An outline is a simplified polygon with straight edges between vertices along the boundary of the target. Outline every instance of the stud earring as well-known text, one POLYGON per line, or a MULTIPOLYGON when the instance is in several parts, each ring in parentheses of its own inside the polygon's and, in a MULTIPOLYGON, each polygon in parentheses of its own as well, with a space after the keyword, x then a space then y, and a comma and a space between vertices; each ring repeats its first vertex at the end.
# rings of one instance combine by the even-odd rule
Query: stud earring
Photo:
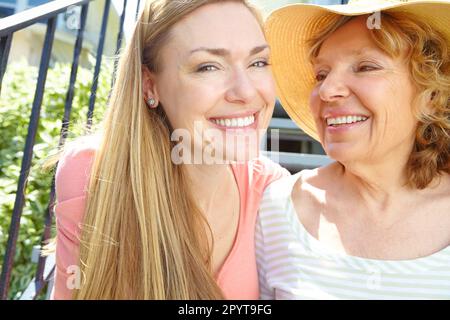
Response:
POLYGON ((147 101, 147 103, 149 106, 150 107, 155 107, 156 105, 156 100, 153 98, 149 98, 147 101))

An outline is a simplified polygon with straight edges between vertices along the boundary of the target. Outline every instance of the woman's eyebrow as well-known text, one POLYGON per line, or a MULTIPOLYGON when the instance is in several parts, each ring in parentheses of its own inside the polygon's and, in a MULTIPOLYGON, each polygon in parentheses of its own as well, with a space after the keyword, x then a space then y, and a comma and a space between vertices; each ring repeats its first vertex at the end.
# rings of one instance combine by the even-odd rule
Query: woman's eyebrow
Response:
POLYGON ((256 47, 251 50, 249 55, 254 55, 263 51, 266 49, 270 49, 269 45, 265 44, 265 45, 258 46, 256 47))
MULTIPOLYGON (((231 55, 230 51, 226 49, 222 48, 214 48, 201 47, 194 49, 189 52, 189 55, 192 55, 194 53, 204 51, 210 53, 210 54, 225 57, 227 57, 231 55)), ((250 50, 249 55, 254 55, 270 47, 266 43, 265 45, 257 46, 250 50)))
MULTIPOLYGON (((360 49, 353 49, 346 52, 346 56, 360 57, 371 53, 379 53, 379 51, 374 48, 368 47, 364 47, 360 49)), ((325 62, 326 60, 326 58, 318 56, 311 58, 312 63, 316 64, 320 64, 325 62)))

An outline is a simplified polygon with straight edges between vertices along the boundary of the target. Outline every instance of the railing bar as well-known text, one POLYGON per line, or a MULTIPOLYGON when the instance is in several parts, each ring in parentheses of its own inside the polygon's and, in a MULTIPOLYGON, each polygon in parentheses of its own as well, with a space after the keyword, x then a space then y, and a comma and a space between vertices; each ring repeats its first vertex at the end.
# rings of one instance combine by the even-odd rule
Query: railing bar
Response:
MULTIPOLYGON (((50 261, 48 265, 46 265, 44 271, 43 280, 41 281, 35 280, 35 289, 34 296, 31 297, 34 301, 37 297, 42 291, 47 283, 49 283, 49 279, 54 276, 55 270, 55 256, 53 255, 48 257, 50 261)), ((49 288, 46 290, 50 290, 53 288, 49 288)))
POLYGON ((46 300, 50 300, 51 297, 53 292, 53 288, 55 280, 55 276, 54 276, 56 268, 56 264, 54 260, 53 263, 52 261, 53 265, 51 271, 45 279, 46 282, 48 286, 47 287, 46 296, 46 300))
POLYGON ((67 132, 68 128, 74 95, 74 89, 76 81, 77 74, 79 62, 79 58, 82 50, 83 37, 87 19, 89 3, 85 3, 82 7, 80 18, 80 29, 78 30, 77 37, 74 48, 74 55, 71 70, 69 87, 66 95, 65 108, 59 145, 61 147, 64 143, 67 136, 67 132))
POLYGON ((117 43, 115 55, 114 60, 114 66, 112 78, 112 83, 111 87, 113 87, 115 81, 116 73, 118 65, 118 61, 123 38, 123 32, 125 16, 126 14, 127 0, 123 0, 123 9, 120 20, 119 30, 117 39, 117 43))
POLYGON ((0 19, 0 37, 10 34, 18 30, 23 29, 43 19, 45 20, 65 11, 68 7, 76 5, 81 5, 91 1, 92 0, 59 0, 57 1, 52 1, 42 5, 26 10, 22 11, 10 16, 0 19))
POLYGON ((10 226, 8 240, 0 281, 0 300, 6 300, 8 292, 14 258, 19 230, 21 217, 25 199, 25 190, 32 159, 35 140, 38 124, 47 74, 55 32, 56 24, 56 16, 49 19, 47 23, 47 29, 40 63, 38 79, 27 134, 18 185, 10 226))
POLYGON ((20 300, 32 300, 37 296, 36 292, 38 291, 36 286, 37 286, 35 279, 33 278, 24 291, 19 299, 20 300))
MULTIPOLYGON (((33 278, 19 299, 20 300, 35 300, 40 293, 41 293, 47 283, 50 286, 54 278, 55 270, 55 254, 51 254, 53 255, 48 256, 47 262, 45 268, 43 278, 44 280, 40 282, 33 278)), ((47 294, 52 291, 52 287, 48 287, 47 294)))
POLYGON ((101 30, 99 40, 97 51, 96 62, 93 78, 93 83, 91 89, 91 93, 89 101, 89 108, 87 116, 87 129, 90 130, 92 123, 92 119, 95 102, 96 94, 98 83, 98 78, 100 71, 105 38, 107 24, 111 0, 105 0, 105 5, 103 14, 101 30))
MULTIPOLYGON (((50 196, 49 197, 49 204, 46 211, 43 234, 41 238, 41 245, 45 244, 46 241, 50 238, 53 219, 53 211, 55 199, 55 181, 54 176, 52 179, 50 196)), ((39 258, 35 275, 36 286, 38 287, 42 285, 44 280, 43 275, 45 267, 46 260, 46 256, 39 255, 39 258)))
MULTIPOLYGON (((75 43, 74 50, 73 60, 70 77, 69 87, 66 95, 65 108, 61 131, 60 133, 59 148, 63 146, 67 135, 71 112, 74 94, 74 90, 77 74, 80 54, 82 49, 83 36, 86 23, 89 3, 85 3, 82 7, 80 18, 80 26, 75 43)), ((50 193, 49 202, 46 213, 44 228, 44 230, 41 241, 42 246, 50 238, 53 219, 53 211, 55 200, 55 181, 53 175, 50 193)), ((41 255, 40 254, 35 277, 35 281, 37 282, 37 287, 43 286, 45 280, 43 276, 47 258, 41 255)))
POLYGON ((12 41, 13 34, 10 34, 6 36, 1 38, 0 43, 0 91, 1 93, 2 83, 3 77, 6 71, 7 64, 10 50, 12 41))
POLYGON ((135 17, 135 21, 137 21, 139 16, 140 2, 140 0, 137 0, 137 4, 135 17))

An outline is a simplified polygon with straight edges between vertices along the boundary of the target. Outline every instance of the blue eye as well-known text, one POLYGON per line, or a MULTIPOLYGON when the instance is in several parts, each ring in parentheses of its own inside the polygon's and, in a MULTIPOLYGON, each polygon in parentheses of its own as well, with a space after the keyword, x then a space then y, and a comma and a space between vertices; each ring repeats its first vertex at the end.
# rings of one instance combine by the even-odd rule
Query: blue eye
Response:
POLYGON ((197 72, 206 72, 215 71, 219 69, 216 66, 208 64, 209 65, 203 65, 199 67, 196 71, 197 72))

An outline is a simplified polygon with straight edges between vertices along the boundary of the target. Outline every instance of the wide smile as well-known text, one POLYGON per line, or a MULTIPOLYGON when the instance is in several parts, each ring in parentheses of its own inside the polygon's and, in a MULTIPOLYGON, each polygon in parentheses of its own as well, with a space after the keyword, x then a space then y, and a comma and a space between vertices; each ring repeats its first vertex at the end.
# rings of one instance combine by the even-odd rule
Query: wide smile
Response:
POLYGON ((234 115, 219 117, 210 118, 209 121, 213 123, 217 127, 223 130, 247 129, 256 128, 258 120, 259 111, 257 112, 250 112, 246 114, 238 115, 234 115))
POLYGON ((363 115, 342 115, 344 116, 328 117, 325 120, 326 128, 332 132, 339 132, 344 130, 348 130, 354 128, 356 128, 365 123, 370 117, 363 115))
POLYGON ((349 116, 332 117, 326 118, 326 122, 328 126, 338 126, 356 123, 365 121, 369 118, 365 116, 351 115, 347 115, 349 116))

